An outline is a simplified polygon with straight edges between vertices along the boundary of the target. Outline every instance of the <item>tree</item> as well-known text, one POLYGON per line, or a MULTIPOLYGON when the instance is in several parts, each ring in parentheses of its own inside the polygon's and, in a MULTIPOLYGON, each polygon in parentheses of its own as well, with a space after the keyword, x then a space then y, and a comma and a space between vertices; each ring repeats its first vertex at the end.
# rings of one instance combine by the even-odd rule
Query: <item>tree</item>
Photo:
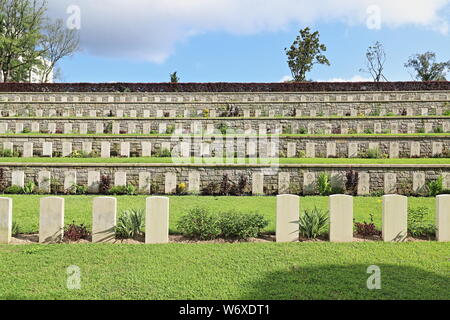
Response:
POLYGON ((180 79, 178 76, 176 71, 170 74, 170 82, 173 83, 178 83, 180 79))
POLYGON ((379 82, 383 80, 388 81, 386 77, 385 77, 383 73, 386 60, 386 54, 383 45, 377 41, 374 45, 369 47, 366 53, 366 59, 367 69, 360 69, 361 73, 362 72, 370 73, 374 81, 375 82, 379 82))
POLYGON ((288 64, 292 74, 294 81, 306 81, 306 73, 311 71, 313 66, 316 64, 330 65, 329 60, 321 53, 326 51, 327 49, 325 45, 320 43, 320 35, 318 31, 312 33, 309 27, 304 28, 306 29, 300 30, 300 35, 295 40, 289 49, 285 48, 285 51, 288 58, 288 64))
POLYGON ((0 70, 2 73, 4 82, 13 81, 24 81, 29 75, 31 69, 35 66, 40 64, 39 57, 42 53, 36 48, 41 37, 41 29, 46 9, 46 0, 0 0, 0 70))
POLYGON ((79 42, 80 42, 78 30, 74 29, 70 29, 66 27, 63 20, 59 19, 54 22, 47 23, 43 29, 43 34, 40 42, 43 52, 43 57, 46 61, 42 64, 41 71, 42 78, 41 81, 45 83, 48 82, 50 75, 60 60, 65 57, 71 56, 80 49, 79 42))
POLYGON ((410 72, 411 76, 415 79, 419 81, 431 81, 446 80, 446 75, 448 70, 450 70, 450 61, 437 63, 436 60, 436 54, 429 51, 423 54, 416 54, 410 57, 408 61, 404 64, 405 68, 413 68, 413 73, 410 72))

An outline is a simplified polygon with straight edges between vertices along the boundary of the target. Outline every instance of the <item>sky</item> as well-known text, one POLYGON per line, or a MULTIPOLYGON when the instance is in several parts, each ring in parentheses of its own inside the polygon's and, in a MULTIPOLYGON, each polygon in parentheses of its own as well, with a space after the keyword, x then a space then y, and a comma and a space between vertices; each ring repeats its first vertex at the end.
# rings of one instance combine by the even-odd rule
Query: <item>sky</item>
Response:
POLYGON ((413 79, 404 64, 412 54, 435 51, 439 61, 450 61, 450 0, 212 0, 48 0, 49 17, 64 19, 68 27, 79 29, 82 50, 71 57, 65 58, 60 65, 62 75, 59 81, 68 82, 168 82, 170 72, 177 71, 181 82, 278 82, 291 79, 284 48, 289 47, 301 29, 307 26, 320 32, 320 39, 327 47, 326 55, 332 66, 316 65, 307 78, 316 81, 358 81, 371 80, 370 75, 360 71, 365 65, 365 54, 368 47, 378 41, 383 44, 387 55, 385 74, 389 81, 408 81, 413 79))

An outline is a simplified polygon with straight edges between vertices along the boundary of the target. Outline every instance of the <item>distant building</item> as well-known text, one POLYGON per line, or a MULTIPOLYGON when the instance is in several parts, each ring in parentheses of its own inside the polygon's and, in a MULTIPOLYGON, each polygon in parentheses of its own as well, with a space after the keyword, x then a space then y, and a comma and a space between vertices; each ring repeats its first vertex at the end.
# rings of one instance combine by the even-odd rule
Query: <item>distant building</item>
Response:
MULTIPOLYGON (((33 67, 29 74, 28 79, 23 82, 38 83, 44 82, 42 80, 43 76, 42 72, 37 67, 33 67)), ((47 83, 52 83, 54 82, 54 78, 53 69, 49 74, 48 78, 47 83)), ((48 65, 49 61, 45 59, 40 58, 44 63, 48 65)), ((0 82, 3 82, 3 75, 0 71, 0 82)))

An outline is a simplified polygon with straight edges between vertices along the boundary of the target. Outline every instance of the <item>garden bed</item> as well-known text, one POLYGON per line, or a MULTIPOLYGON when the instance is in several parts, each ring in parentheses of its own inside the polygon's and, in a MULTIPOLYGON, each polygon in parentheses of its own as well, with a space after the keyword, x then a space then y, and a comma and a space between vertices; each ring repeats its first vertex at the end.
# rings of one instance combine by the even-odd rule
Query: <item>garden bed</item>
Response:
MULTIPOLYGON (((169 235, 169 243, 178 244, 227 244, 250 243, 271 243, 276 242, 275 234, 268 233, 260 235, 260 237, 241 240, 220 238, 212 240, 201 240, 189 238, 181 235, 169 235)), ((10 245, 31 245, 39 243, 39 234, 19 234, 12 238, 10 245)), ((132 245, 145 244, 145 240, 142 236, 136 239, 117 239, 111 243, 114 244, 121 244, 132 245)), ((366 237, 359 235, 354 235, 353 242, 379 242, 383 241, 381 236, 372 236, 366 237)), ((300 237, 298 243, 319 243, 330 242, 326 237, 319 237, 315 239, 309 239, 304 237, 300 237)), ((87 244, 91 243, 91 236, 86 239, 82 239, 78 241, 63 240, 63 244, 77 245, 78 244, 87 244)), ((434 241, 434 239, 407 237, 404 242, 421 242, 434 241)))

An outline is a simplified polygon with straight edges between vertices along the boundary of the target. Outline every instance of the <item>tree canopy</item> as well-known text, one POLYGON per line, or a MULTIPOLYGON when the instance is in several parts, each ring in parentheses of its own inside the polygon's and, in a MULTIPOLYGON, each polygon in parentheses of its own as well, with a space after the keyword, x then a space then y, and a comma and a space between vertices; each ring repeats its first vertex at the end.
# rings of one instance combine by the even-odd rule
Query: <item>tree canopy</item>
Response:
POLYGON ((326 45, 320 43, 320 35, 318 31, 312 33, 309 27, 304 28, 306 29, 300 30, 300 35, 295 40, 289 49, 285 48, 285 51, 288 58, 288 64, 292 74, 293 79, 296 81, 306 81, 306 74, 311 71, 314 65, 317 64, 330 65, 329 61, 323 53, 323 52, 327 51, 326 45))

